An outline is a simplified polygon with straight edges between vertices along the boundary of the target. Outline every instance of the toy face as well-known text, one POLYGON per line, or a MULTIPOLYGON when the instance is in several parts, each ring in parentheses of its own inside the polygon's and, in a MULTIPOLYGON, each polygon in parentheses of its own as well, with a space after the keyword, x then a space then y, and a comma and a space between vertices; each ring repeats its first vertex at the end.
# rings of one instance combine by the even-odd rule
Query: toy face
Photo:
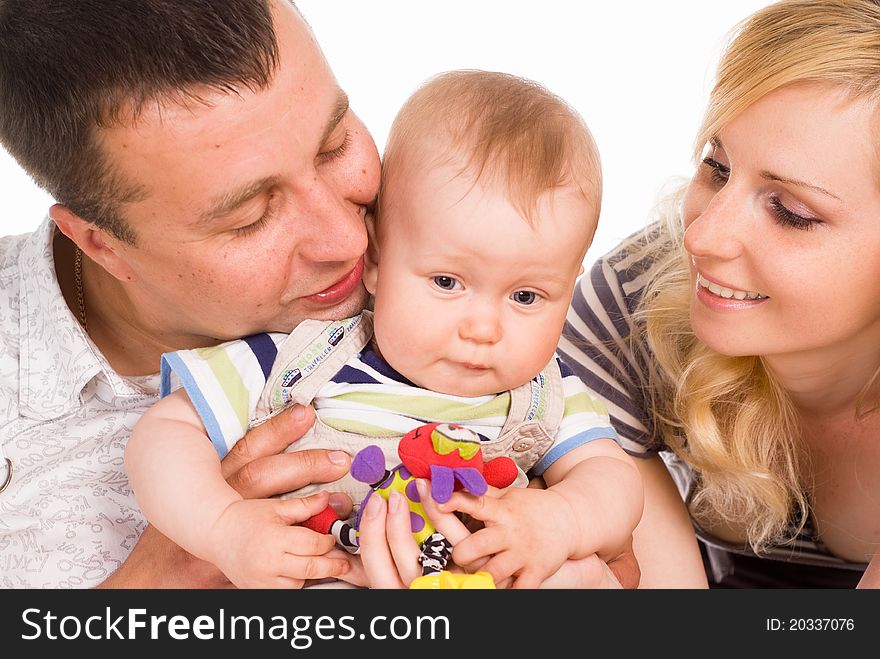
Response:
POLYGON ((413 475, 419 478, 430 478, 430 466, 435 465, 451 468, 472 467, 482 472, 482 454, 478 435, 468 429, 452 424, 429 424, 416 429, 402 439, 399 446, 399 456, 402 462, 413 475))

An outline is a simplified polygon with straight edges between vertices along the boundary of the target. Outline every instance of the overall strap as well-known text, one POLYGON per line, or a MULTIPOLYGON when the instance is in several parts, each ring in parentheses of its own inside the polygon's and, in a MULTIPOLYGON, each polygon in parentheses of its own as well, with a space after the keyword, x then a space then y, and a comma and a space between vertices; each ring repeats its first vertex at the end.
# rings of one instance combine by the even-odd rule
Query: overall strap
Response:
POLYGON ((323 385, 330 381, 349 359, 360 352, 371 341, 373 325, 371 311, 364 311, 359 315, 339 321, 306 320, 299 324, 278 348, 278 354, 256 408, 255 417, 257 424, 292 403, 309 404, 323 385))
POLYGON ((511 403, 507 418, 499 436, 503 436, 520 424, 531 422, 539 422, 550 436, 555 435, 563 416, 565 402, 561 375, 555 354, 548 364, 537 376, 527 383, 510 391, 511 403))

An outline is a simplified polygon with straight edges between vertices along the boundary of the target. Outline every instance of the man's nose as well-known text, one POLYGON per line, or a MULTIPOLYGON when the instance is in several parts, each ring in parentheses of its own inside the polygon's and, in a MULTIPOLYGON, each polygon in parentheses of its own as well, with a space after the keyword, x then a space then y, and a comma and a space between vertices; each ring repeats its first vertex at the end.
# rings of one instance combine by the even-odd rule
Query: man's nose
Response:
POLYGON ((367 246, 367 236, 364 207, 342 198, 323 186, 316 186, 311 195, 310 202, 305 205, 294 239, 298 239, 297 250, 303 258, 317 262, 342 262, 357 259, 365 253, 367 246))

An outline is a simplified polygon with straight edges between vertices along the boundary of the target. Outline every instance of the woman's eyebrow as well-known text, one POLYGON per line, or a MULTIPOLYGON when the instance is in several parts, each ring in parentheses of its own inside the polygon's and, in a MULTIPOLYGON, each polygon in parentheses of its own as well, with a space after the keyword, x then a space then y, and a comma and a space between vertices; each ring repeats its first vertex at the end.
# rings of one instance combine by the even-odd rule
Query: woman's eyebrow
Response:
POLYGON ((830 197, 838 201, 842 201, 839 196, 822 187, 805 181, 783 177, 763 169, 760 173, 761 178, 770 181, 780 182, 785 184, 789 184, 808 189, 830 197))
MULTIPOLYGON (((762 170, 760 173, 761 178, 770 181, 783 183, 805 188, 822 194, 838 201, 842 201, 839 196, 828 190, 818 185, 797 179, 781 176, 768 170, 762 170)), ((716 136, 710 139, 709 142, 713 147, 725 150, 721 139, 716 136)))

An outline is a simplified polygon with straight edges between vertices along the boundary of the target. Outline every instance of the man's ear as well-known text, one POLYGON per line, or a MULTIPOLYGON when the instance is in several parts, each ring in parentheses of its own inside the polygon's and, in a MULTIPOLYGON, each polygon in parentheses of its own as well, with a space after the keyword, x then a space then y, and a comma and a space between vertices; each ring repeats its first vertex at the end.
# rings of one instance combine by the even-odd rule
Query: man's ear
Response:
POLYGON ((368 245, 364 260, 364 273, 362 279, 365 287, 370 294, 374 295, 376 290, 378 274, 379 248, 375 228, 375 219, 373 214, 367 214, 365 219, 368 236, 368 245))
POLYGON ((123 256, 123 243, 94 224, 82 218, 62 204, 54 204, 49 211, 49 215, 60 231, 76 245, 91 260, 103 267, 107 272, 120 281, 130 281, 134 280, 134 273, 123 256))

